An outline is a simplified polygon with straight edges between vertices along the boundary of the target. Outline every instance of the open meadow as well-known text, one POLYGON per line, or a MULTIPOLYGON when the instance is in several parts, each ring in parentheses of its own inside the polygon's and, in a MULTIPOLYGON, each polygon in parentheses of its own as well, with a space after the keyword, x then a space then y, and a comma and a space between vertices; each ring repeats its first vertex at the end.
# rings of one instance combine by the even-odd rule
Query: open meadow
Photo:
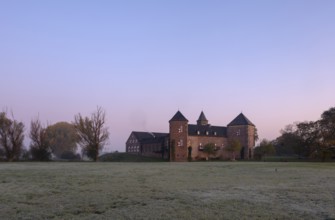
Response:
POLYGON ((174 219, 335 219, 335 163, 305 163, 255 162, 203 162, 181 163, 158 162, 154 163, 130 163, 56 162, 44 163, 22 162, 20 163, 0 163, 0 219, 174 219))

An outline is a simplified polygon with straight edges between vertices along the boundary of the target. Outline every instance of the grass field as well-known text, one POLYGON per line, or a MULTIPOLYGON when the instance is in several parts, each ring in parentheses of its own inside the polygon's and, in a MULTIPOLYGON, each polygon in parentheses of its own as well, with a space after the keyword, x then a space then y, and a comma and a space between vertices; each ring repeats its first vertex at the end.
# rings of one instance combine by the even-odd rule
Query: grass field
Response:
POLYGON ((147 157, 139 155, 127 153, 108 153, 99 157, 99 161, 106 162, 163 162, 163 161, 167 162, 167 160, 164 160, 161 158, 147 157))
POLYGON ((89 162, 73 163, 35 163, 28 162, 24 163, 0 163, 0 219, 335 219, 335 163, 291 163, 235 162, 151 163, 93 163, 89 162))

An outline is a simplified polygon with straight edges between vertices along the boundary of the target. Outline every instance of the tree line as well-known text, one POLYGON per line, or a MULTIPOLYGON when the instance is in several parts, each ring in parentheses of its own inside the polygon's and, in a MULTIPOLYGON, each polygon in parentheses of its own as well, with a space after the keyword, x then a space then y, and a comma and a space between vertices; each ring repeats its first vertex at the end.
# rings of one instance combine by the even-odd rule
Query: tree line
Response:
POLYGON ((281 131, 281 135, 274 140, 270 141, 265 139, 261 141, 259 145, 254 150, 255 159, 261 159, 266 155, 289 156, 294 156, 303 159, 320 159, 324 161, 328 159, 335 158, 335 107, 331 107, 331 108, 323 112, 320 119, 315 121, 296 122, 288 125, 283 129, 281 131))
POLYGON ((294 154, 300 157, 305 158, 316 158, 324 160, 329 159, 335 157, 335 106, 321 113, 321 118, 316 121, 310 121, 300 122, 288 125, 281 131, 281 135, 277 139, 273 141, 275 147, 278 155, 287 155, 294 154))
POLYGON ((53 125, 43 126, 38 117, 31 120, 29 134, 30 141, 29 150, 24 149, 24 137, 25 125, 14 118, 14 114, 9 115, 7 111, 0 112, 0 158, 3 158, 7 161, 17 161, 21 159, 29 159, 39 161, 50 161, 53 155, 60 159, 79 159, 80 155, 76 154, 77 149, 77 145, 79 145, 83 154, 94 161, 97 161, 99 154, 108 140, 109 136, 109 132, 106 126, 106 113, 101 107, 97 107, 96 111, 89 116, 84 117, 80 113, 76 115, 75 114, 73 123, 59 122, 53 125))

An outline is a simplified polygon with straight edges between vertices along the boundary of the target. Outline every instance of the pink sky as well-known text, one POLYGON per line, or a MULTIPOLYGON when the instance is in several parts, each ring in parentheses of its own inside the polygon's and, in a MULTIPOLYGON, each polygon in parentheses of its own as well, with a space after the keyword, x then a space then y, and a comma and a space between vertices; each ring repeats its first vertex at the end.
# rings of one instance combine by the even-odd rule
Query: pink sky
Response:
MULTIPOLYGON (((44 1, 0 1, 0 74, 1 78, 0 95, 0 108, 13 110, 16 118, 24 122, 28 133, 30 120, 38 115, 44 124, 52 124, 61 121, 72 121, 75 114, 89 115, 100 105, 106 110, 111 138, 106 150, 124 151, 126 140, 132 130, 168 132, 168 121, 178 109, 189 119, 190 123, 195 123, 202 109, 211 124, 225 126, 242 111, 258 128, 260 138, 275 139, 284 126, 297 121, 318 120, 322 112, 334 106, 335 83, 335 1, 233 1, 169 1, 165 2, 139 1, 110 2, 44 1)), ((30 144, 27 137, 26 145, 30 144)))

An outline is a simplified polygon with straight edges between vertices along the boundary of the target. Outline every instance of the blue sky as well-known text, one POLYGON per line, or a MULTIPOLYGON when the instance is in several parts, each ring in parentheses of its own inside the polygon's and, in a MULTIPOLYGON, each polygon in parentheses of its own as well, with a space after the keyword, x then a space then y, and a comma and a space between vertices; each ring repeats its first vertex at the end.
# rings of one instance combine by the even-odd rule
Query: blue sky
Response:
POLYGON ((29 1, 1 0, 0 5, 0 74, 1 78, 0 97, 0 109, 12 109, 16 118, 25 122, 28 132, 30 120, 38 115, 45 124, 73 120, 75 114, 89 115, 100 105, 106 110, 111 137, 106 150, 124 150, 125 141, 132 130, 168 132, 168 120, 179 110, 188 118, 191 123, 195 123, 202 109, 212 125, 226 125, 242 111, 257 127, 261 138, 273 139, 279 135, 279 130, 296 121, 317 120, 321 113, 334 105, 335 79, 335 1, 290 0, 272 1, 263 0, 247 1, 126 1, 62 1, 29 1))

